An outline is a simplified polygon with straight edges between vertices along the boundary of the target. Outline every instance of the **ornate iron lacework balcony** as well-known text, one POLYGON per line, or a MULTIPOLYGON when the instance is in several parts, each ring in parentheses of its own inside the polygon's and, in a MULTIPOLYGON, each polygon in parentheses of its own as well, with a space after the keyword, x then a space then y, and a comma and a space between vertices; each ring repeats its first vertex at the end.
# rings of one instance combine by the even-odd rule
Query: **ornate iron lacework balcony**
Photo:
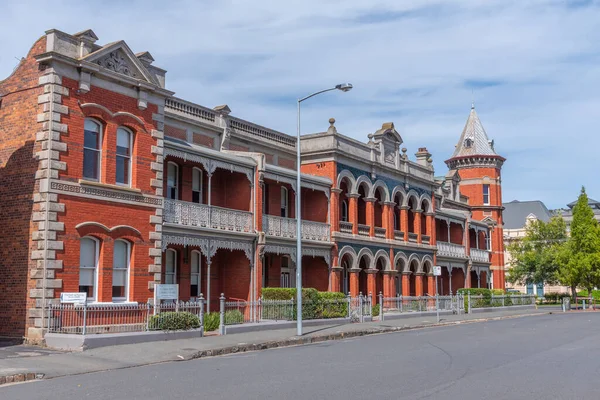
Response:
MULTIPOLYGON (((266 235, 268 235, 285 238, 296 238, 296 233, 297 227, 295 218, 287 218, 270 215, 263 215, 263 229, 266 235)), ((325 223, 302 220, 301 228, 302 230, 302 239, 304 240, 325 241, 330 242, 330 225, 325 223)))
POLYGON ((471 250, 470 248, 470 256, 473 261, 480 262, 489 262, 489 252, 488 250, 484 250, 472 248, 471 250))
POLYGON ((466 256, 465 248, 464 246, 446 242, 437 242, 438 256, 454 257, 459 258, 465 258, 466 256))
POLYGON ((380 238, 385 238, 386 236, 386 229, 381 227, 375 227, 375 237, 380 238))
POLYGON ((404 240, 404 231, 394 230, 394 236, 395 240, 404 240))
POLYGON ((430 244, 430 240, 431 240, 430 236, 426 235, 422 235, 422 243, 426 244, 430 244))
POLYGON ((370 227, 367 225, 359 224, 358 227, 358 235, 361 236, 370 236, 370 227))
POLYGON ((350 234, 352 234, 352 230, 353 226, 351 222, 344 221, 340 221, 339 224, 340 228, 340 232, 350 234))
POLYGON ((168 199, 164 199, 164 214, 163 218, 165 223, 169 223, 187 226, 207 228, 228 231, 249 233, 253 233, 253 217, 251 212, 230 209, 207 205, 168 199))
POLYGON ((408 234, 408 238, 409 242, 417 242, 418 236, 416 233, 409 232, 408 234))

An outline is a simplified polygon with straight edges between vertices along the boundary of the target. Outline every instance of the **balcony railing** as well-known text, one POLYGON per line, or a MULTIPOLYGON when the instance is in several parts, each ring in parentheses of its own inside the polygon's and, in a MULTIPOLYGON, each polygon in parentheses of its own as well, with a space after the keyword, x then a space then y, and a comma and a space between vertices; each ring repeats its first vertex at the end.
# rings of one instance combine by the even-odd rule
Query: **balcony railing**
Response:
POLYGON ((165 223, 170 223, 188 226, 208 228, 228 231, 252 233, 253 229, 253 217, 251 212, 230 209, 207 205, 168 199, 164 200, 164 212, 163 219, 165 223))
POLYGON ((394 236, 395 240, 404 240, 404 232, 398 230, 394 230, 394 236))
POLYGON ((426 235, 422 235, 422 243, 426 244, 430 244, 431 239, 430 236, 426 235))
POLYGON ((416 233, 409 232, 408 234, 408 238, 409 242, 417 242, 418 236, 416 233))
POLYGON ((459 258, 465 258, 466 256, 465 248, 464 246, 446 242, 437 242, 438 256, 454 257, 459 258))
POLYGON ((490 254, 488 250, 484 250, 472 248, 471 250, 470 248, 470 256, 473 261, 480 262, 489 262, 489 254, 490 254))
POLYGON ((375 237, 380 238, 385 238, 386 236, 386 229, 381 227, 376 227, 374 228, 375 232, 375 237))
POLYGON ((358 224, 358 232, 359 236, 370 236, 370 227, 367 225, 358 224))
POLYGON ((352 230, 353 226, 351 222, 344 221, 340 221, 339 224, 340 228, 340 232, 350 234, 352 234, 352 230))
MULTIPOLYGON (((292 218, 287 218, 270 215, 263 215, 263 229, 265 234, 278 237, 287 238, 296 238, 296 231, 297 229, 296 220, 292 218)), ((325 241, 330 241, 330 225, 325 223, 302 220, 301 228, 302 232, 301 234, 303 240, 325 241)))

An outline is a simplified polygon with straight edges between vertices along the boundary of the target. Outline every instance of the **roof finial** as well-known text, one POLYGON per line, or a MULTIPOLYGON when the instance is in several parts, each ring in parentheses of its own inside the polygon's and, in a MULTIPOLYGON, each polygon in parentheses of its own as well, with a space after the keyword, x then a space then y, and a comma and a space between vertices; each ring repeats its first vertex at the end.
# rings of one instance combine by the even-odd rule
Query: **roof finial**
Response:
POLYGON ((472 103, 471 108, 472 110, 475 109, 474 96, 474 91, 472 88, 472 103))

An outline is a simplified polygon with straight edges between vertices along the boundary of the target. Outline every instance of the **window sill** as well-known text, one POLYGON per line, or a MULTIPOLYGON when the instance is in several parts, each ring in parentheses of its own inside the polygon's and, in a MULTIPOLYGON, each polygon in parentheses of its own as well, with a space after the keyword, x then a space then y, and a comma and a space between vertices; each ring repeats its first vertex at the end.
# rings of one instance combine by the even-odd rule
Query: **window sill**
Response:
POLYGON ((126 191, 136 193, 140 193, 143 192, 139 189, 129 187, 125 186, 109 184, 92 181, 85 180, 80 178, 79 183, 81 185, 98 187, 116 190, 126 191))

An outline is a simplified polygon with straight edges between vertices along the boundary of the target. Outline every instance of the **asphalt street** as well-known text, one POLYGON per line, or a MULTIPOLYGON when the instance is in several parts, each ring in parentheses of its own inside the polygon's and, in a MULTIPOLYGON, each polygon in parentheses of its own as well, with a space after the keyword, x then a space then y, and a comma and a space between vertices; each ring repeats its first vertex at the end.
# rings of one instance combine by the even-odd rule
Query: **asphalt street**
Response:
POLYGON ((164 399, 426 399, 462 400, 475 399, 600 399, 600 313, 569 313, 529 317, 437 328, 431 328, 295 347, 190 361, 170 363, 79 375, 1 387, 0 400, 22 399, 141 399, 145 400, 164 399))

